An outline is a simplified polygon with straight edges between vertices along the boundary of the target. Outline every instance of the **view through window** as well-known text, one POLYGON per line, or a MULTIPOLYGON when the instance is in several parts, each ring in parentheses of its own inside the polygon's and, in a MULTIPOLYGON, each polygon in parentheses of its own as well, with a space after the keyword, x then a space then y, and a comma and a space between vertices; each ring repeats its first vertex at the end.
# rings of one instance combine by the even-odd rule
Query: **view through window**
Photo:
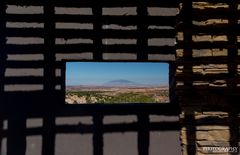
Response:
POLYGON ((66 62, 66 79, 65 83, 66 87, 65 102, 67 104, 84 104, 105 103, 109 104, 122 103, 169 103, 169 63, 161 63, 127 62, 66 62))

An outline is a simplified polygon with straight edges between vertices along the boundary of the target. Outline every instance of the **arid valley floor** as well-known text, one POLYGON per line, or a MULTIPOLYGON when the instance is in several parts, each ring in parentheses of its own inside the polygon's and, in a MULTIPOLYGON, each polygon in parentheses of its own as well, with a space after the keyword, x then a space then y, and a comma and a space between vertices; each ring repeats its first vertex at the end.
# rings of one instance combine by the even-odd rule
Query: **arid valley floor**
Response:
POLYGON ((91 86, 67 86, 66 89, 66 95, 65 100, 66 104, 82 104, 103 103, 154 103, 165 103, 169 102, 169 95, 168 87, 163 86, 161 87, 113 87, 91 86))

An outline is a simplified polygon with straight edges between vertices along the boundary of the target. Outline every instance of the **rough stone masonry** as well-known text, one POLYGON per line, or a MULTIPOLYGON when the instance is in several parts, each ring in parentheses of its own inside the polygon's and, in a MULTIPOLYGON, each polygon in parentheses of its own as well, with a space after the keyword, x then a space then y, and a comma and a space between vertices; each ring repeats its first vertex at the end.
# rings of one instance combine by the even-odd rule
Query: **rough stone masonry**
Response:
POLYGON ((176 79, 176 89, 178 97, 182 110, 180 117, 182 126, 181 131, 182 155, 188 155, 196 154, 199 155, 205 155, 216 154, 220 155, 231 154, 236 154, 239 150, 239 122, 239 112, 237 105, 239 101, 240 95, 239 87, 240 83, 239 77, 240 73, 240 64, 239 58, 240 54, 239 45, 240 40, 239 31, 239 16, 240 6, 239 1, 219 1, 221 0, 211 1, 206 0, 198 1, 190 1, 184 0, 180 5, 180 13, 176 29, 178 30, 177 39, 176 64, 177 64, 175 77, 176 79))

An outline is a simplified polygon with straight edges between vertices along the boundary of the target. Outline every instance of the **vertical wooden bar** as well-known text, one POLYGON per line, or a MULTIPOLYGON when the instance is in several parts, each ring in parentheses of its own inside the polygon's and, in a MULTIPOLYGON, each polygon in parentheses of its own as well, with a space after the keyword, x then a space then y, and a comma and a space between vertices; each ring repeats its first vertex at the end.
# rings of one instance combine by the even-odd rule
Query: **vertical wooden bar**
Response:
MULTIPOLYGON (((46 95, 52 95, 55 90, 55 49, 54 51, 55 43, 55 38, 54 33, 55 29, 54 14, 55 14, 54 9, 53 1, 51 0, 45 0, 44 11, 44 20, 45 18, 44 25, 45 32, 44 37, 45 37, 44 40, 45 49, 44 54, 44 63, 45 61, 44 68, 44 79, 45 77, 44 84, 44 90, 46 93, 46 95)), ((51 99, 50 97, 47 98, 51 99)))
MULTIPOLYGON (((184 54, 184 59, 191 59, 192 57, 192 50, 191 46, 192 42, 192 19, 191 15, 192 9, 192 2, 188 0, 183 0, 182 9, 182 15, 183 19, 182 19, 185 26, 183 34, 184 44, 183 50, 184 54)), ((191 73, 192 69, 192 65, 187 64, 185 65, 184 66, 184 71, 188 72, 189 70, 191 73)), ((187 80, 190 82, 185 83, 186 85, 191 86, 192 86, 192 82, 191 80, 187 80)))
MULTIPOLYGON (((183 33, 184 40, 183 55, 185 61, 189 60, 193 58, 192 53, 192 48, 191 46, 193 41, 192 40, 192 1, 187 0, 183 0, 182 3, 182 18, 183 22, 185 25, 183 33)), ((196 137, 196 129, 195 124, 196 124, 194 111, 191 111, 184 115, 184 120, 188 121, 192 124, 191 125, 185 124, 187 129, 187 134, 186 132, 187 138, 187 154, 189 154, 194 155, 196 152, 196 143, 195 145, 196 137)), ((188 74, 193 74, 193 64, 186 64, 188 63, 184 64, 184 68, 183 72, 187 75, 188 74)), ((184 87, 190 89, 188 90, 192 90, 193 86, 193 82, 192 79, 188 79, 184 81, 184 87)), ((188 96, 186 95, 185 97, 187 98, 188 96)))
POLYGON ((148 155, 149 153, 149 145, 150 141, 149 137, 150 139, 149 126, 150 124, 149 119, 149 115, 146 113, 142 113, 137 116, 138 118, 138 125, 139 123, 138 128, 138 154, 141 155, 148 155))
POLYGON ((7 56, 5 47, 6 41, 6 33, 5 35, 6 29, 6 21, 5 16, 6 4, 5 0, 1 0, 3 1, 0 1, 0 35, 0 101, 3 101, 3 102, 0 103, 0 153, 2 149, 2 141, 3 137, 1 132, 3 127, 3 120, 4 104, 6 103, 2 103, 4 102, 4 82, 5 63, 7 56))
POLYGON ((21 113, 21 108, 17 107, 14 107, 8 114, 8 125, 7 144, 7 155, 17 155, 15 154, 21 155, 25 155, 26 149, 26 137, 25 133, 26 127, 26 119, 22 112, 21 113))
POLYGON ((228 87, 232 88, 233 92, 236 88, 237 80, 234 80, 238 73, 238 69, 236 59, 238 56, 237 34, 236 32, 238 28, 238 2, 234 1, 229 1, 229 10, 231 13, 231 17, 230 15, 228 19, 229 21, 229 28, 231 29, 228 33, 227 37, 228 37, 229 48, 228 49, 228 70, 230 78, 234 79, 229 81, 228 82, 228 87))
POLYGON ((4 119, 3 119, 1 111, 0 112, 0 151, 1 153, 3 148, 2 147, 3 133, 2 135, 3 131, 3 123, 4 119))
POLYGON ((137 45, 138 49, 137 54, 137 60, 141 61, 145 60, 145 62, 148 58, 148 54, 147 56, 148 50, 147 52, 148 42, 147 32, 148 26, 147 20, 148 12, 147 7, 146 0, 141 0, 138 2, 137 11, 138 21, 137 30, 138 34, 137 39, 137 45))
POLYGON ((179 109, 179 105, 177 99, 175 89, 176 91, 176 83, 175 79, 176 69, 176 63, 174 62, 170 62, 169 65, 169 96, 170 104, 174 104, 172 105, 176 108, 178 107, 179 109))
MULTIPOLYGON (((229 26, 231 30, 228 35, 229 46, 228 51, 228 67, 229 79, 231 79, 227 81, 227 85, 230 89, 231 91, 229 97, 229 104, 230 104, 232 109, 234 109, 229 113, 229 117, 231 121, 231 122, 229 126, 230 130, 230 146, 239 148, 239 139, 240 135, 239 130, 239 124, 235 122, 239 122, 239 118, 237 108, 239 103, 238 102, 237 92, 236 87, 237 89, 238 79, 238 64, 236 60, 239 56, 238 55, 238 45, 237 32, 236 34, 238 27, 238 4, 239 2, 232 0, 233 1, 229 1, 229 10, 231 13, 231 17, 230 15, 228 19, 229 21, 229 26)), ((229 153, 233 155, 239 153, 239 149, 235 152, 229 153)))
MULTIPOLYGON (((101 2, 94 0, 92 1, 92 5, 93 3, 92 10, 94 18, 93 19, 93 29, 95 36, 94 34, 93 41, 93 48, 94 46, 93 55, 93 60, 100 61, 98 60, 102 60, 103 54, 104 51, 102 43, 102 12, 101 2)), ((107 46, 106 44, 105 46, 107 46)))
MULTIPOLYGON (((20 103, 8 102, 4 97, 5 92, 4 91, 4 83, 5 79, 4 74, 6 67, 7 52, 6 43, 6 20, 7 22, 6 15, 6 8, 7 2, 4 0, 0 2, 0 14, 1 12, 0 29, 1 33, 0 34, 0 48, 1 46, 0 53, 0 95, 1 107, 0 105, 1 110, 6 110, 7 112, 8 122, 7 143, 7 155, 17 155, 15 154, 21 155, 25 155, 26 149, 26 138, 25 133, 26 123, 26 119, 24 115, 24 112, 21 111, 21 105, 17 105, 20 103)), ((4 111, 0 111, 1 113, 4 111)))
POLYGON ((93 155, 103 155, 103 146, 104 148, 103 139, 103 115, 98 113, 93 116, 94 129, 93 138, 93 155))
POLYGON ((54 115, 55 117, 54 113, 50 114, 50 112, 46 112, 44 117, 43 118, 43 135, 42 140, 43 138, 42 145, 42 155, 54 155, 55 153, 55 134, 54 130, 55 120, 54 115))
POLYGON ((44 56, 44 89, 45 103, 43 103, 45 108, 43 120, 43 131, 42 154, 45 155, 54 155, 55 141, 55 135, 54 131, 55 123, 55 116, 54 112, 56 107, 57 102, 55 92, 55 48, 54 50, 55 44, 55 38, 54 33, 55 29, 54 14, 55 14, 54 7, 54 0, 44 0, 44 27, 45 31, 44 38, 45 51, 44 56))
MULTIPOLYGON (((6 4, 5 0, 1 0, 0 5, 0 36, 0 100, 3 101, 4 101, 4 97, 3 99, 4 93, 4 79, 5 67, 6 67, 5 63, 7 58, 6 44, 6 20, 5 16, 6 12, 5 13, 6 8, 6 4)), ((1 109, 3 103, 1 101, 0 106, 1 109)))

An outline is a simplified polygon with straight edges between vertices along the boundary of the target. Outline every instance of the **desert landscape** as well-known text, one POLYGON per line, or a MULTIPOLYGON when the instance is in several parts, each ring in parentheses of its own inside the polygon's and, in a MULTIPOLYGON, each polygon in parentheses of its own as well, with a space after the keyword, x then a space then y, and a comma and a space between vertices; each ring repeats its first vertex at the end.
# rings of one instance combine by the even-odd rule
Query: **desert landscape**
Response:
POLYGON ((66 88, 66 92, 65 103, 68 104, 85 104, 104 103, 108 104, 123 103, 168 103, 169 101, 169 91, 167 86, 150 86, 136 85, 133 83, 129 81, 113 81, 101 86, 67 86, 66 88))

